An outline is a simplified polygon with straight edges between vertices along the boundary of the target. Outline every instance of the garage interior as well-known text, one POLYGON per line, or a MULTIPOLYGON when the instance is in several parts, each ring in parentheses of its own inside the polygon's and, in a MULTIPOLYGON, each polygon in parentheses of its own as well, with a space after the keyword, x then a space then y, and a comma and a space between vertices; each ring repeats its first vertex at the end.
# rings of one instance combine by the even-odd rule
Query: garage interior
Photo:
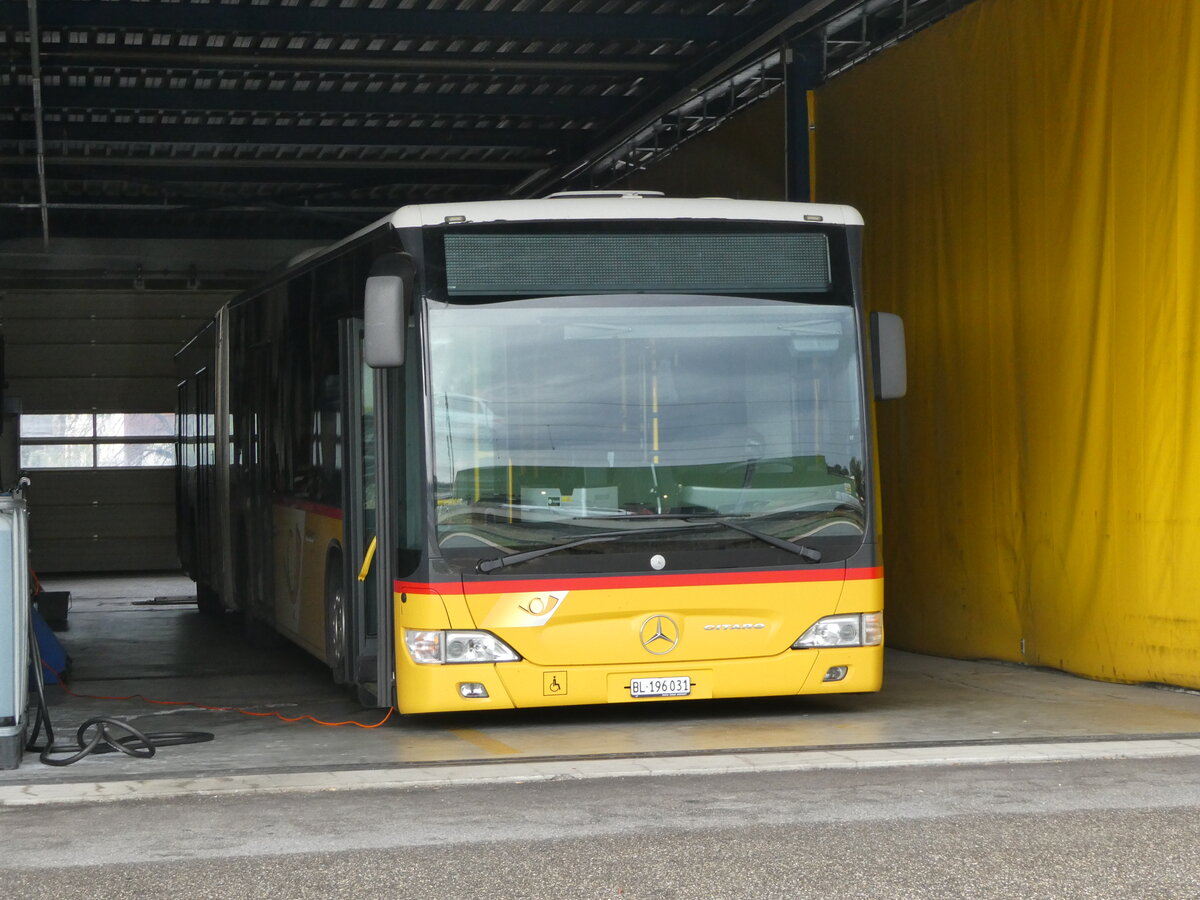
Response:
MULTIPOLYGON (((73 593, 67 644, 79 693, 149 696, 260 710, 279 702, 327 721, 366 717, 305 657, 284 647, 266 661, 250 653, 236 630, 172 601, 189 592, 174 549, 173 472, 160 453, 173 434, 174 352, 224 302, 282 259, 345 235, 405 204, 541 196, 556 190, 641 188, 688 194, 849 203, 865 215, 867 305, 905 317, 909 344, 909 397, 878 412, 884 497, 889 685, 880 697, 604 711, 507 720, 406 722, 403 750, 379 730, 297 728, 299 740, 237 713, 178 709, 169 725, 258 733, 239 758, 192 746, 174 751, 179 774, 282 756, 301 766, 554 756, 745 749, 747 732, 760 748, 1061 736, 1196 734, 1195 694, 1100 682, 1200 687, 1200 618, 1191 599, 1200 576, 1193 416, 1200 165, 1200 13, 1182 0, 1146 7, 1134 0, 859 0, 660 2, 328 2, 160 3, 6 0, 0 4, 0 43, 9 62, 0 79, 0 320, 5 345, 3 488, 28 475, 31 564, 47 587, 73 593), (647 748, 638 726, 650 720, 666 738, 647 748), (606 747, 584 725, 604 721, 606 747)), ((66 720, 133 701, 59 699, 66 720)), ((138 760, 85 762, 91 772, 137 772, 138 760)))

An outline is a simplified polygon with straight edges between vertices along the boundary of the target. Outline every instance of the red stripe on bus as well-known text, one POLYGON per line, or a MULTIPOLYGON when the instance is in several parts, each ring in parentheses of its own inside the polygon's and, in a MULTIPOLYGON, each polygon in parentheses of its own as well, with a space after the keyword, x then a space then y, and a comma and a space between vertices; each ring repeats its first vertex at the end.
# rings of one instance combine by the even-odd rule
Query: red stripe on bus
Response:
POLYGON ((846 580, 880 580, 883 576, 883 568, 879 566, 847 569, 787 570, 764 572, 711 573, 690 573, 685 575, 581 576, 527 580, 472 582, 446 581, 430 583, 401 581, 394 582, 394 590, 399 593, 426 593, 432 590, 456 591, 460 589, 466 594, 491 594, 571 589, 576 590, 725 585, 741 585, 818 582, 846 580))
POLYGON ((275 505, 287 507, 322 516, 340 521, 344 519, 344 513, 341 509, 304 500, 288 498, 275 498, 275 505))

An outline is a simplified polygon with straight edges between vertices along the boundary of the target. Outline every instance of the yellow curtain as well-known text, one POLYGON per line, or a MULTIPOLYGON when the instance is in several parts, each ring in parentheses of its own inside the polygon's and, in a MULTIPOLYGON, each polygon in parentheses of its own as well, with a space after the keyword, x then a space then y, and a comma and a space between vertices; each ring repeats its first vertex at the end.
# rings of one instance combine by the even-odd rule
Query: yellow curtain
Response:
POLYGON ((822 87, 816 95, 818 200, 855 204, 866 217, 867 305, 904 315, 909 339, 909 396, 880 406, 889 638, 897 646, 944 655, 1024 661, 1106 679, 1200 686, 1200 410, 1198 261, 1200 257, 1200 5, 1190 0, 981 0, 822 87))

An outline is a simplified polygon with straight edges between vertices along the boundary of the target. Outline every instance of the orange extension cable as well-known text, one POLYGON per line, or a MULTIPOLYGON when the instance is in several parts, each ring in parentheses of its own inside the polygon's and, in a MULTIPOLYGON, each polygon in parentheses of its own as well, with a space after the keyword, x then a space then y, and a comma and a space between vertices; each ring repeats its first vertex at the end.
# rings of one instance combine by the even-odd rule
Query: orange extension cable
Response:
POLYGON ((309 715, 289 717, 276 712, 256 712, 236 707, 220 706, 211 706, 186 701, 153 699, 141 694, 125 696, 106 696, 77 693, 69 688, 61 673, 43 661, 43 668, 55 675, 64 692, 75 698, 114 701, 126 701, 139 700, 146 703, 163 706, 184 706, 213 712, 233 712, 252 717, 274 717, 286 723, 294 723, 306 721, 325 727, 337 727, 352 726, 367 730, 378 728, 388 721, 396 710, 391 706, 382 719, 375 724, 366 724, 351 720, 340 722, 326 722, 309 715))

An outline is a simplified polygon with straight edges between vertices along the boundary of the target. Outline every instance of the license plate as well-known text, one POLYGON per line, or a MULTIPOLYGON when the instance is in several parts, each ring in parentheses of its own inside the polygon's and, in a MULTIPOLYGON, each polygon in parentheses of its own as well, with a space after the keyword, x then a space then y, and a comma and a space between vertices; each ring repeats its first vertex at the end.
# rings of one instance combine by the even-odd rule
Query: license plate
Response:
POLYGON ((690 676, 674 676, 670 677, 644 678, 631 678, 630 689, 630 696, 634 698, 688 696, 691 692, 691 681, 690 676))

